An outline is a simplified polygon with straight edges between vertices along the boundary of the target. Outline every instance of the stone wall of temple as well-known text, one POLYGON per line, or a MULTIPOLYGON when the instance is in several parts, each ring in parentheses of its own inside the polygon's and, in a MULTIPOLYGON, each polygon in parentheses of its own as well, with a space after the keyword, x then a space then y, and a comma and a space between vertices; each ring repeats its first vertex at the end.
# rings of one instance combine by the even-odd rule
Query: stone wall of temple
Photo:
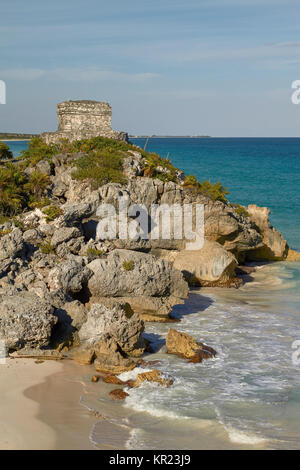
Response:
POLYGON ((47 143, 55 143, 64 138, 71 140, 77 140, 99 136, 107 137, 125 141, 127 141, 128 135, 124 132, 119 132, 111 129, 111 121, 112 111, 111 107, 108 103, 84 100, 79 101, 70 101, 59 103, 57 107, 58 123, 58 130, 55 132, 43 133, 41 135, 47 143))

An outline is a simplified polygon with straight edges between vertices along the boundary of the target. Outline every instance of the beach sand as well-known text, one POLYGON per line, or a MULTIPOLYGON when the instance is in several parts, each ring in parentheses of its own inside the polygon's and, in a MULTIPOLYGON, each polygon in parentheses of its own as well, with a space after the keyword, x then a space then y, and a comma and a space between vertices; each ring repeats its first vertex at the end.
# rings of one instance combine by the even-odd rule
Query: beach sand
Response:
MULTIPOLYGON (((1 397, 0 408, 0 449, 15 450, 28 449, 124 449, 129 435, 127 430, 110 422, 106 416, 109 415, 109 407, 103 412, 104 416, 95 416, 91 410, 80 404, 81 398, 92 396, 94 401, 101 397, 104 405, 112 401, 107 397, 111 387, 101 381, 95 384, 91 382, 91 376, 96 372, 92 366, 81 366, 71 361, 46 361, 38 364, 32 359, 7 359, 6 364, 0 366, 0 393, 1 397), (96 423, 103 434, 102 445, 95 446, 89 438, 96 423)), ((119 403, 112 402, 115 412, 123 406, 119 403)))
POLYGON ((0 364, 0 394, 1 398, 0 405, 0 449, 52 449, 55 442, 55 432, 46 424, 38 420, 36 416, 38 412, 39 405, 25 396, 24 391, 28 388, 42 381, 48 376, 57 372, 61 369, 62 365, 54 361, 50 361, 40 364, 36 364, 33 360, 7 359, 5 364, 0 364))

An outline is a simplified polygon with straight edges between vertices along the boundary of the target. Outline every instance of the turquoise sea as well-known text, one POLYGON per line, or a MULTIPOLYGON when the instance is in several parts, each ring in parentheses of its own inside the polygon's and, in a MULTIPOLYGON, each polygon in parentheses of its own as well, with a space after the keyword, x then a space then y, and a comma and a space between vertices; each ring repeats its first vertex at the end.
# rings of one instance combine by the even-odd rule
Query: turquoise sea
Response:
MULTIPOLYGON (((146 323, 146 334, 156 346, 156 357, 161 361, 158 368, 175 379, 173 386, 169 389, 146 383, 141 388, 129 390, 121 412, 119 405, 111 414, 111 422, 128 430, 129 437, 126 446, 132 449, 184 449, 231 448, 300 449, 300 364, 294 353, 293 342, 300 339, 300 263, 280 262, 260 266, 251 282, 238 289, 202 289, 193 291, 184 306, 175 307, 173 314, 181 320, 176 329, 192 334, 195 338, 215 348, 219 354, 213 359, 200 364, 188 364, 180 358, 166 355, 164 340, 170 325, 146 323)), ((189 173, 194 174, 201 180, 219 181, 230 190, 229 200, 243 204, 254 203, 271 208, 271 222, 282 232, 292 248, 300 250, 300 139, 249 138, 206 138, 200 139, 170 138, 149 140, 147 150, 153 151, 171 159, 174 165, 189 173)), ((106 403, 96 395, 94 387, 92 394, 81 398, 82 405, 101 411, 106 403)), ((97 445, 105 441, 99 422, 91 431, 90 439, 97 445)), ((17 154, 27 143, 10 142, 10 146, 17 154)), ((131 139, 134 143, 143 147, 146 139, 131 139)), ((126 376, 137 374, 136 370, 126 376)))

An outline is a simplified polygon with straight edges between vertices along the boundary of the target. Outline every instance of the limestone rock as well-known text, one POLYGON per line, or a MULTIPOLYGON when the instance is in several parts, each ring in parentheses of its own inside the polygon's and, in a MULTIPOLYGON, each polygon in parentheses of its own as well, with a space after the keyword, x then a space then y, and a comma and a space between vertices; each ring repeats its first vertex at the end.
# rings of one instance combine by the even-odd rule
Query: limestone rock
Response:
POLYGON ((80 292, 85 284, 87 284, 88 280, 92 275, 92 273, 87 267, 83 266, 83 263, 78 261, 72 260, 68 260, 62 263, 50 270, 48 277, 48 284, 50 291, 61 289, 67 293, 71 293, 80 292))
POLYGON ((286 260, 287 261, 295 261, 300 262, 300 253, 294 250, 290 249, 288 250, 288 254, 286 260))
POLYGON ((46 175, 49 176, 51 175, 51 167, 48 161, 46 160, 40 160, 36 165, 37 170, 41 173, 46 175))
POLYGON ((255 260, 282 260, 286 258, 289 248, 287 242, 279 231, 278 231, 270 224, 269 217, 270 210, 266 207, 260 207, 254 204, 248 206, 248 211, 252 220, 256 225, 262 235, 263 246, 248 253, 248 259, 255 260))
POLYGON ((159 370, 155 369, 154 370, 147 372, 140 373, 138 374, 136 379, 134 382, 130 384, 133 387, 137 387, 141 385, 142 383, 147 382, 154 382, 167 387, 171 386, 173 384, 173 380, 171 379, 165 378, 159 370))
POLYGON ((17 256, 21 256, 24 249, 24 240, 20 229, 16 228, 12 232, 8 234, 3 236, 0 240, 0 262, 9 258, 16 258, 17 256))
POLYGON ((87 321, 84 323, 79 332, 79 337, 82 342, 87 341, 94 344, 101 340, 103 336, 109 334, 112 339, 119 345, 123 352, 134 356, 141 355, 144 351, 146 346, 141 336, 144 329, 144 325, 137 314, 131 314, 128 318, 128 316, 121 307, 115 306, 114 308, 110 309, 101 304, 93 304, 87 316, 87 321))
POLYGON ((171 263, 158 259, 151 255, 127 250, 115 250, 106 257, 106 259, 97 259, 91 262, 88 266, 94 273, 88 284, 90 290, 92 295, 104 297, 159 296, 167 296, 172 295, 178 298, 184 298, 188 296, 188 287, 183 278, 181 273, 172 267, 171 263), (131 267, 126 264, 131 262, 131 267))
POLYGON ((95 346, 95 354, 97 359, 95 360, 94 364, 97 371, 110 373, 111 374, 118 374, 129 371, 135 368, 135 363, 132 359, 127 358, 119 346, 113 338, 112 339, 109 334, 104 336, 103 336, 95 346))
POLYGON ((75 227, 64 227, 57 230, 55 231, 52 237, 51 241, 51 245, 55 248, 60 244, 65 243, 75 238, 81 237, 81 233, 79 229, 75 227))
POLYGON ((50 341, 52 330, 58 319, 53 315, 54 308, 47 302, 42 300, 34 294, 22 291, 11 296, 5 295, 1 296, 0 311, 0 338, 5 340, 7 348, 15 350, 25 347, 38 347, 47 346, 50 341))
POLYGON ((186 278, 192 285, 211 286, 217 285, 220 286, 224 285, 227 286, 236 281, 235 269, 238 264, 234 255, 226 250, 219 244, 217 242, 205 240, 204 244, 201 250, 190 251, 186 250, 179 252, 174 261, 174 267, 179 270, 182 271, 186 278))
POLYGON ((129 394, 124 391, 125 390, 119 389, 113 389, 109 394, 113 399, 118 400, 124 400, 129 394))
POLYGON ((91 348, 88 346, 80 346, 73 351, 73 359, 78 363, 84 365, 90 365, 93 361, 95 357, 95 353, 93 348, 91 348))
POLYGON ((214 349, 196 341, 192 336, 186 333, 179 332, 171 328, 168 333, 166 340, 167 352, 170 354, 174 354, 179 356, 190 360, 190 362, 202 362, 203 359, 210 358, 216 355, 216 351, 214 349))
POLYGON ((103 382, 111 384, 120 385, 125 385, 125 383, 116 376, 111 374, 107 374, 103 379, 103 382))

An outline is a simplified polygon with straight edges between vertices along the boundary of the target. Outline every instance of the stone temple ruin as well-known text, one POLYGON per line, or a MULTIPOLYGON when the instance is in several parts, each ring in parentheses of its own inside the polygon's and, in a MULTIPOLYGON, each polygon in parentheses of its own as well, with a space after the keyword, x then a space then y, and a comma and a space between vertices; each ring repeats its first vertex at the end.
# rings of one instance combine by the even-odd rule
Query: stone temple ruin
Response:
POLYGON ((71 141, 100 136, 117 139, 126 142, 128 138, 127 133, 115 131, 111 129, 111 121, 112 111, 111 106, 107 103, 87 100, 73 101, 72 100, 57 104, 58 126, 57 132, 47 132, 40 134, 47 144, 52 143, 56 143, 65 137, 71 141))

